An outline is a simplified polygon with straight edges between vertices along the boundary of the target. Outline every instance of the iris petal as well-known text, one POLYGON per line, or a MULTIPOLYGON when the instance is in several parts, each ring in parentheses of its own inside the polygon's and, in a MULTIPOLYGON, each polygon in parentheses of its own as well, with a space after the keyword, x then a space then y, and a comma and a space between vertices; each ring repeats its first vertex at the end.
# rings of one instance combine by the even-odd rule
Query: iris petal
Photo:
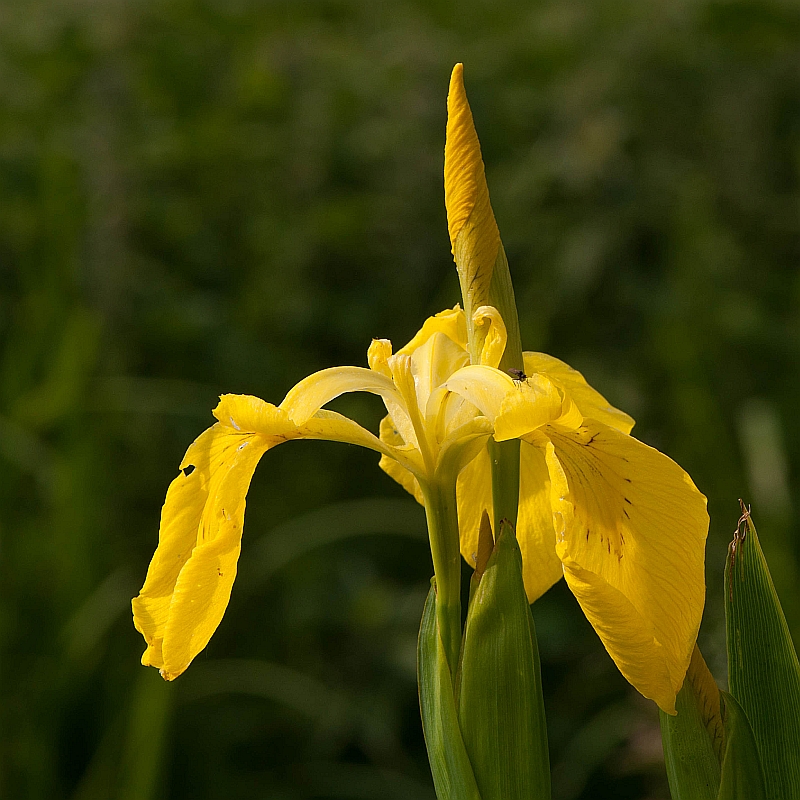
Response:
POLYGON ((476 566, 480 523, 484 510, 488 511, 491 519, 493 506, 492 501, 491 467, 488 451, 485 447, 459 474, 457 482, 457 498, 461 553, 469 565, 476 566))
MULTIPOLYGON (((527 596, 532 603, 563 576, 562 564, 556 552, 556 543, 550 503, 550 479, 542 447, 523 442, 521 446, 520 499, 517 527, 517 536, 523 560, 523 575, 527 596)), ((493 512, 490 459, 487 448, 483 450, 463 469, 458 478, 457 491, 461 552, 467 562, 474 565, 473 557, 477 554, 480 522, 484 509, 492 518, 493 512)))
POLYGON ((704 552, 708 523, 705 498, 696 488, 687 474, 669 458, 622 432, 590 419, 578 430, 570 434, 547 429, 552 443, 547 449, 547 462, 551 480, 551 501, 556 528, 557 550, 578 600, 623 674, 645 695, 654 698, 664 710, 671 711, 675 695, 683 681, 698 630, 704 603, 704 552), (664 662, 657 683, 653 684, 653 662, 664 662), (647 659, 643 657, 643 641, 649 642, 647 659))
POLYGON ((217 424, 202 434, 189 448, 181 464, 182 471, 169 488, 162 513, 159 543, 140 594, 132 603, 136 628, 144 635, 148 646, 142 663, 158 667, 166 679, 172 679, 181 673, 206 644, 219 623, 227 605, 236 571, 244 510, 244 498, 255 467, 262 454, 281 440, 238 431, 234 427, 217 424))
POLYGON ((496 418, 501 412, 502 404, 506 395, 515 388, 515 383, 510 376, 492 367, 480 365, 470 365, 459 370, 448 379, 445 384, 449 390, 458 394, 480 410, 482 414, 494 422, 496 418))
POLYGON ((442 333, 466 351, 467 345, 467 330, 465 314, 460 306, 445 310, 427 319, 420 330, 405 346, 398 351, 398 355, 411 355, 435 333, 442 333))
POLYGON ((596 420, 628 434, 634 426, 634 420, 627 414, 611 406, 605 398, 588 384, 582 374, 556 358, 545 354, 526 351, 523 355, 525 372, 529 375, 540 373, 545 375, 564 389, 566 394, 575 404, 582 415, 596 420))
POLYGON ((321 410, 299 427, 292 424, 286 411, 252 396, 224 395, 213 414, 221 421, 202 434, 189 448, 181 464, 182 471, 169 488, 163 510, 158 545, 139 596, 133 600, 134 622, 148 644, 142 663, 158 667, 169 681, 182 673, 205 646, 220 623, 230 597, 240 551, 246 494, 258 461, 267 450, 284 441, 300 438, 342 441, 363 446, 400 461, 396 469, 404 469, 413 481, 412 471, 420 473, 421 463, 413 451, 395 450, 356 423, 334 412, 321 410))
POLYGON ((481 364, 497 368, 505 351, 507 340, 507 330, 500 313, 493 306, 480 306, 473 314, 473 318, 476 334, 483 337, 483 342, 481 347, 480 360, 481 364))
POLYGON ((631 682, 642 695, 655 701, 661 709, 668 713, 675 713, 675 702, 676 694, 669 668, 669 659, 648 620, 642 616, 626 596, 592 572, 568 561, 564 565, 565 578, 569 587, 579 601, 584 612, 623 675, 631 682))
POLYGON ((334 367, 317 372, 302 380, 289 391, 280 406, 294 423, 300 425, 310 418, 321 408, 333 399, 345 393, 362 391, 379 395, 395 404, 402 405, 392 382, 389 378, 374 370, 358 367, 334 367))
POLYGON ((556 541, 550 499, 550 478, 543 449, 522 441, 520 451, 520 498, 518 514, 517 535, 523 561, 523 577, 528 600, 532 603, 542 595, 563 576, 562 564, 556 551, 556 541))

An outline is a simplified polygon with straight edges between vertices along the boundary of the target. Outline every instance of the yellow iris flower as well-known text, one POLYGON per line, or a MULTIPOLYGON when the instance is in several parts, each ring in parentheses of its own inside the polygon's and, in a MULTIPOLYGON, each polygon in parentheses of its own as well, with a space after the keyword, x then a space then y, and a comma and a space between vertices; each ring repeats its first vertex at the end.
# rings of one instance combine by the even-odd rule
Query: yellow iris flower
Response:
MULTIPOLYGON (((629 435, 634 420, 613 407, 574 370, 555 358, 537 353, 523 353, 525 377, 499 368, 509 339, 501 313, 484 301, 495 285, 492 270, 504 257, 488 198, 480 153, 458 68, 454 71, 448 128, 446 195, 454 254, 468 269, 460 269, 467 308, 449 310, 427 320, 417 335, 395 355, 388 340, 374 340, 368 352, 369 368, 343 367, 320 371, 298 383, 278 407, 251 396, 224 395, 213 414, 218 421, 191 445, 169 490, 162 513, 159 543, 140 594, 133 601, 134 622, 148 644, 141 663, 157 667, 168 681, 179 676, 208 642, 227 608, 240 550, 246 493, 258 460, 272 447, 293 439, 324 439, 356 444, 379 452, 383 469, 432 512, 434 492, 456 495, 461 554, 474 565, 481 516, 492 509, 492 484, 488 441, 520 440, 520 497, 517 536, 523 556, 523 578, 531 603, 563 576, 623 675, 644 695, 671 714, 690 660, 704 605, 704 550, 708 524, 705 498, 677 463, 629 435), (361 390, 381 397, 388 413, 377 436, 324 406, 340 394, 361 390)), ((432 534, 433 564, 443 563, 432 534)), ((449 644, 457 650, 457 631, 449 644)))
POLYGON ((421 502, 433 480, 456 481, 462 555, 473 564, 481 514, 493 508, 487 440, 522 439, 518 532, 525 584, 531 603, 563 575, 623 674, 645 695, 670 711, 685 674, 699 625, 704 595, 703 553, 707 523, 705 500, 686 473, 670 459, 628 435, 633 423, 629 416, 614 408, 575 371, 557 359, 539 353, 524 353, 526 378, 517 380, 496 367, 505 345, 505 328, 494 308, 478 309, 478 324, 489 326, 480 365, 469 365, 465 314, 459 307, 429 319, 414 339, 394 356, 387 340, 374 340, 368 355, 370 368, 345 367, 323 370, 298 383, 278 407, 251 396, 224 395, 214 413, 218 421, 191 445, 168 492, 162 515, 159 543, 141 593, 133 602, 135 624, 148 642, 142 663, 158 667, 167 680, 178 676, 207 644, 228 604, 240 549, 246 493, 258 460, 272 447, 293 439, 325 439, 360 445, 381 453, 381 467, 421 502), (388 409, 378 437, 342 415, 321 408, 336 397, 354 390, 380 395, 388 409))

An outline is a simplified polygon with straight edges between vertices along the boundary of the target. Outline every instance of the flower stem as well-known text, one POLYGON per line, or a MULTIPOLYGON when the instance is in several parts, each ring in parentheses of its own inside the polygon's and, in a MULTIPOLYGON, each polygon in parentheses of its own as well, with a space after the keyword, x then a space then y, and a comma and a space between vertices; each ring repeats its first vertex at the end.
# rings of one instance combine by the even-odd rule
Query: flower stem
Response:
MULTIPOLYGON (((494 513, 494 526, 495 536, 499 536, 500 522, 505 519, 509 521, 515 529, 518 515, 520 468, 520 440, 497 442, 490 440, 489 447, 492 469, 492 482, 494 513)), ((490 304, 497 308, 500 312, 506 327, 508 337, 505 351, 499 365, 500 369, 506 372, 510 369, 524 371, 524 362, 519 330, 518 316, 510 274, 504 249, 501 243, 490 286, 490 304)))
POLYGON ((494 515, 493 525, 495 536, 499 535, 501 521, 506 520, 516 529, 519 498, 520 464, 520 441, 516 439, 500 442, 490 439, 488 445, 491 462, 492 484, 494 515))
POLYGON ((436 586, 436 614, 439 630, 451 672, 454 676, 457 667, 461 643, 461 570, 455 482, 434 481, 423 489, 436 586))

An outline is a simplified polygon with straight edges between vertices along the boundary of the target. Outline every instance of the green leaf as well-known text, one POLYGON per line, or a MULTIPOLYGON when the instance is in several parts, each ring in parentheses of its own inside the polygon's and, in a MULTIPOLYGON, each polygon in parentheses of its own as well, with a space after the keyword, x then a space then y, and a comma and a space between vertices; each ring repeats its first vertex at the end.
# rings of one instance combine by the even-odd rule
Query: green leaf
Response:
POLYGON ((749 511, 745 510, 728 551, 725 576, 725 596, 727 632, 729 687, 731 693, 742 707, 751 725, 763 765, 767 800, 800 800, 800 665, 749 511))
POLYGON ((766 800, 765 781, 757 745, 748 718, 735 698, 727 692, 720 691, 720 695, 725 736, 725 744, 718 800, 766 800))
POLYGON ((436 591, 433 583, 424 607, 418 645, 418 677, 422 723, 435 788, 438 800, 481 800, 470 761, 467 755, 458 722, 451 676, 442 641, 436 622, 436 591))
POLYGON ((474 591, 467 617, 459 676, 458 709, 460 725, 478 785, 484 800, 547 800, 550 796, 550 778, 546 727, 541 688, 539 659, 533 620, 525 592, 521 573, 522 561, 513 526, 504 522, 485 571, 474 591))
POLYGON ((696 645, 685 681, 677 697, 675 715, 660 714, 665 761, 672 800, 764 800, 765 794, 763 773, 758 750, 747 717, 732 696, 719 690, 696 645))
POLYGON ((659 710, 665 763, 672 800, 717 800, 721 774, 720 758, 722 746, 721 738, 722 725, 719 713, 719 691, 695 646, 689 671, 676 700, 677 715, 671 715, 659 710))

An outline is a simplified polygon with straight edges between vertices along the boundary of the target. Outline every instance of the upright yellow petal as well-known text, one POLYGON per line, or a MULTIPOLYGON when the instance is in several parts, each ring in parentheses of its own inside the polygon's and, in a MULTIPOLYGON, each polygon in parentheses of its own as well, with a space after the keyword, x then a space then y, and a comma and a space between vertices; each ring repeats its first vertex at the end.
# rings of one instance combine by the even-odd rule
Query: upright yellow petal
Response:
POLYGON ((457 64, 452 73, 448 98, 448 114, 444 172, 446 209, 452 249, 457 266, 467 314, 479 306, 489 304, 489 290, 493 271, 500 247, 499 231, 491 208, 479 143, 463 82, 463 64, 457 64))
POLYGON ((416 349, 410 357, 417 405, 427 417, 439 409, 428 408, 428 402, 432 392, 444 384, 451 374, 467 364, 469 359, 466 351, 443 333, 438 332, 427 339, 425 343, 416 349))
POLYGON ((609 652, 627 679, 643 694, 655 700, 664 711, 673 712, 675 696, 683 682, 700 623, 705 598, 704 553, 708 524, 705 497, 698 491, 687 474, 669 458, 633 438, 594 420, 587 420, 579 430, 569 433, 545 430, 553 443, 546 448, 558 553, 564 565, 566 579, 609 652))
POLYGON ((448 309, 438 313, 425 321, 422 327, 412 339, 402 348, 398 351, 398 355, 411 355, 432 336, 437 333, 442 333, 465 350, 467 349, 467 337, 466 318, 463 310, 457 305, 452 309, 448 309))
POLYGON ((473 312, 473 318, 476 334, 482 341, 479 364, 498 368, 505 350, 507 342, 507 332, 505 324, 498 310, 491 306, 481 306, 473 312))

